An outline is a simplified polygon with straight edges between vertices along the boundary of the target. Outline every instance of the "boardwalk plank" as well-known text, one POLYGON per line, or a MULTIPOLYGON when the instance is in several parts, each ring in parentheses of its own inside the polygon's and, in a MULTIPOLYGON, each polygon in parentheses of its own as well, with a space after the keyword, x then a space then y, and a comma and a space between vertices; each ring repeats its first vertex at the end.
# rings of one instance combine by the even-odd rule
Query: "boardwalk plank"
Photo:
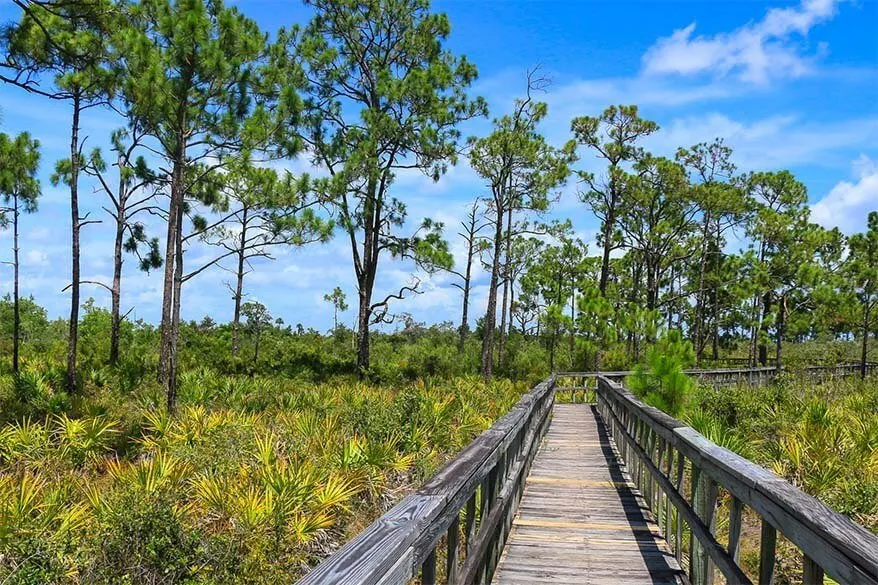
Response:
POLYGON ((553 419, 544 442, 534 461, 511 533, 493 581, 496 585, 550 584, 563 585, 639 584, 670 585, 684 582, 683 574, 646 505, 624 468, 619 465, 615 448, 594 408, 585 404, 555 404, 553 419))

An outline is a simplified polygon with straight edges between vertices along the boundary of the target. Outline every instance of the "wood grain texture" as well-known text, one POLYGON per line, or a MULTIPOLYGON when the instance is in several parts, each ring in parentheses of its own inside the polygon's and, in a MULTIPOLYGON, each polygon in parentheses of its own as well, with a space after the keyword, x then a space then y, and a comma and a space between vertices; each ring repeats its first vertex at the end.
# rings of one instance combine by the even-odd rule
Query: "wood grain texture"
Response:
MULTIPOLYGON (((521 584, 684 583, 688 581, 680 568, 683 519, 702 546, 696 548, 697 581, 708 584, 712 576, 711 561, 736 584, 749 582, 737 566, 742 506, 748 506, 763 518, 762 583, 771 583, 776 533, 781 533, 805 553, 803 577, 807 583, 822 583, 824 572, 842 583, 878 585, 878 537, 765 469, 713 443, 683 423, 638 400, 614 380, 624 377, 623 371, 598 376, 589 373, 559 374, 534 387, 506 414, 432 478, 300 581, 299 585, 405 585, 421 571, 424 584, 436 580, 436 544, 444 537, 454 550, 445 563, 446 574, 461 585, 477 583, 521 584), (728 552, 712 536, 717 484, 733 496, 728 552), (687 459, 706 483, 689 502, 682 495, 684 463, 687 459), (557 391, 581 392, 583 400, 595 398, 597 404, 553 404, 557 391), (546 441, 540 442, 552 411, 554 415, 546 441), (567 377, 571 384, 558 389, 555 379, 567 377), (673 555, 666 541, 673 534, 677 548, 673 555), (663 519, 663 527, 655 522, 649 504, 663 519), (460 543, 462 511, 464 544, 460 543)), ((770 376, 774 369, 695 371, 699 377, 720 381, 749 376, 770 376)), ((853 366, 807 370, 812 377, 853 375, 853 366)))
MULTIPOLYGON (((598 403, 610 405, 608 412, 646 424, 666 440, 682 456, 689 460, 745 505, 751 508, 796 546, 829 576, 842 583, 878 585, 878 536, 830 508, 766 469, 708 440, 693 429, 638 400, 620 385, 612 380, 599 377, 598 403)), ((835 370, 844 372, 846 367, 835 370)))
POLYGON ((417 574, 422 565, 433 554, 436 543, 446 533, 481 481, 496 473, 496 464, 506 457, 507 448, 530 422, 544 419, 552 403, 554 379, 550 378, 524 395, 515 407, 476 439, 414 494, 407 497, 299 581, 298 585, 402 585, 417 574))
POLYGON ((671 584, 682 583, 682 571, 667 546, 641 495, 618 460, 615 448, 593 406, 580 404, 556 404, 551 425, 541 449, 535 458, 511 532, 492 583, 500 585, 538 584, 542 583, 565 584, 638 583, 671 584))

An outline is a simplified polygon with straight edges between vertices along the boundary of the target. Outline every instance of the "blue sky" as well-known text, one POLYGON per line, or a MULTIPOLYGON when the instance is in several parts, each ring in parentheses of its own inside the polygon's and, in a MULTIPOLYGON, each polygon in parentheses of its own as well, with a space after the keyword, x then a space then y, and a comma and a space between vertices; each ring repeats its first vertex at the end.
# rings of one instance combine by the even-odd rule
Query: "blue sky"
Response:
MULTIPOLYGON (((472 92, 487 98, 493 116, 503 114, 523 89, 526 70, 538 64, 553 82, 544 98, 550 109, 542 129, 554 144, 568 140, 571 117, 596 114, 611 103, 639 104, 642 115, 658 122, 662 129, 644 144, 656 154, 672 155, 676 148, 722 137, 735 149, 734 160, 741 171, 790 169, 808 186, 814 220, 850 233, 864 229, 867 212, 878 209, 878 1, 807 0, 800 2, 725 1, 505 1, 440 0, 433 7, 448 14, 453 28, 448 47, 478 65, 480 77, 472 92)), ((61 291, 69 283, 69 212, 66 193, 48 182, 54 161, 67 155, 69 112, 66 106, 28 95, 16 88, 0 86, 1 132, 14 133, 27 130, 43 142, 41 211, 22 220, 22 293, 33 294, 54 318, 68 312, 69 296, 61 291)), ((348 247, 338 236, 331 244, 282 251, 274 261, 257 262, 245 285, 249 298, 259 300, 287 322, 326 329, 333 317, 322 295, 340 285, 354 303, 353 271, 348 247)), ((463 259, 455 230, 469 202, 486 189, 463 160, 436 184, 413 172, 397 177, 394 194, 407 203, 412 224, 427 216, 443 221, 456 258, 463 259)), ((219 269, 200 275, 184 287, 183 317, 196 320, 207 314, 222 322, 231 318, 232 298, 225 284, 231 275, 219 269)), ((417 319, 432 322, 458 319, 460 295, 445 276, 423 279, 424 294, 395 304, 392 310, 411 312, 417 319)), ((142 274, 129 259, 123 279, 123 312, 133 307, 132 316, 156 322, 161 307, 160 273, 142 274)), ((87 227, 83 233, 83 278, 108 281, 111 273, 111 226, 107 223, 87 227)), ((270 31, 281 25, 307 21, 308 10, 294 0, 238 0, 235 4, 270 31)), ((575 183, 563 188, 553 216, 570 218, 593 254, 596 220, 577 197, 575 183)), ((89 112, 82 124, 89 145, 105 145, 110 131, 121 123, 107 113, 89 112)), ((412 266, 386 259, 380 269, 376 298, 411 280, 412 266)), ((87 179, 83 188, 84 209, 100 217, 102 200, 87 179)), ((486 275, 478 273, 474 295, 474 316, 485 310, 486 275)), ((85 285, 82 295, 108 307, 109 297, 101 288, 85 285)), ((0 261, 11 258, 11 236, 0 233, 0 261)), ((11 290, 11 268, 0 266, 0 293, 11 290)), ((464 134, 483 134, 490 126, 487 120, 466 124, 464 134)), ((18 17, 15 8, 5 2, 0 8, 0 23, 18 17)), ((584 151, 577 167, 598 170, 594 158, 584 151)), ((186 256, 194 263, 211 253, 196 246, 186 256)), ((282 165, 297 172, 308 167, 304 161, 289 161, 282 165)), ((352 309, 342 318, 352 321, 352 309)))

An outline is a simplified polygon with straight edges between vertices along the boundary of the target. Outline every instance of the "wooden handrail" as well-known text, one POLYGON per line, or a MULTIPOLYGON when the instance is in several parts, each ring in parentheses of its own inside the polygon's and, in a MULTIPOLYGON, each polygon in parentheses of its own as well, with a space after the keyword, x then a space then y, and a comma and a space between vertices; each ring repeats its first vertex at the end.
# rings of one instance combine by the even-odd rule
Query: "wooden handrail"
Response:
MULTIPOLYGON (((760 385, 775 379, 779 370, 774 366, 751 368, 691 369, 687 369, 682 372, 702 381, 708 382, 716 386, 725 386, 745 382, 751 385, 760 385)), ((582 402, 594 403, 596 399, 596 379, 599 375, 612 380, 621 381, 635 372, 632 370, 624 371, 594 372, 558 372, 554 374, 557 383, 556 391, 560 393, 570 393, 571 401, 575 402, 578 395, 582 394, 582 402)), ((801 371, 813 381, 822 381, 838 377, 852 377, 861 375, 861 363, 844 363, 830 366, 808 366, 801 370, 792 369, 793 372, 801 371)), ((866 362, 866 375, 878 374, 878 363, 866 362)))
MULTIPOLYGON (((760 366, 758 367, 726 368, 693 368, 682 370, 686 374, 694 376, 740 375, 777 372, 777 366, 760 366)), ((832 372, 847 375, 858 374, 861 367, 860 363, 843 363, 832 365, 817 365, 807 366, 801 370, 807 373, 832 372)), ((623 378, 634 373, 634 370, 620 370, 616 371, 564 371, 555 373, 555 377, 596 377, 601 376, 613 379, 623 378)), ((878 362, 866 362, 867 373, 875 373, 878 368, 878 362)), ((783 367, 785 369, 796 372, 796 368, 783 367)))
POLYGON ((714 567, 718 568, 729 583, 752 583, 741 570, 738 560, 743 505, 753 509, 762 519, 759 583, 772 583, 777 531, 803 552, 803 582, 809 585, 822 583, 824 572, 842 584, 878 584, 878 536, 833 510, 776 475, 727 449, 713 443, 685 424, 640 401, 615 381, 599 375, 597 393, 598 410, 616 443, 620 455, 654 513, 679 559, 682 553, 682 523, 688 525, 691 533, 689 571, 693 585, 712 584, 714 567), (726 547, 717 542, 715 535, 715 517, 719 487, 732 496, 729 524, 730 541, 726 547), (688 500, 683 492, 685 474, 692 491, 688 500))
MULTIPOLYGON (((415 493, 407 497, 299 581, 299 585, 401 585, 420 575, 422 585, 435 585, 439 567, 443 567, 447 585, 489 584, 509 533, 531 464, 547 427, 557 391, 582 391, 584 401, 594 403, 614 440, 620 456, 655 515, 679 561, 683 552, 683 523, 690 527, 690 577, 694 585, 710 585, 715 567, 734 585, 751 583, 738 564, 743 506, 751 507, 762 519, 760 583, 770 583, 774 568, 776 534, 778 530, 804 552, 804 583, 811 585, 823 582, 823 571, 842 583, 878 585, 878 537, 766 470, 713 443, 679 421, 639 401, 617 382, 630 372, 555 374, 523 396, 513 409, 471 443, 415 493), (714 529, 719 487, 732 494, 728 546, 717 542, 714 529), (573 387, 561 386, 559 380, 574 380, 573 387), (683 493, 685 484, 693 488, 689 499, 683 493)), ((700 370, 692 373, 705 377, 754 376, 776 372, 775 368, 730 370, 700 370)), ((848 375, 848 369, 860 367, 848 364, 813 370, 810 375, 848 375)))
POLYGON ((501 553, 524 487, 524 481, 547 426, 554 398, 554 377, 541 383, 525 394, 511 411, 478 437, 415 493, 407 497, 299 581, 298 585, 402 585, 420 573, 422 585, 435 584, 439 557, 444 554, 446 581, 450 585, 489 583, 501 553))

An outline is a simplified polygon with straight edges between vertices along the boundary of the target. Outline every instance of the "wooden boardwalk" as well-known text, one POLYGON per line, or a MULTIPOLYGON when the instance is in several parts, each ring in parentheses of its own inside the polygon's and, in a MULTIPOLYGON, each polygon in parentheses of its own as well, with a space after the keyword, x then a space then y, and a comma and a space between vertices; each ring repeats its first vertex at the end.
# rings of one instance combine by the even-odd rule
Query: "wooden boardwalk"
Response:
MULTIPOLYGON (((421 487, 401 501, 299 581, 297 585, 551 585, 712 584, 719 572, 727 584, 744 585, 775 582, 778 538, 799 550, 803 585, 824 585, 824 575, 843 585, 878 585, 878 536, 762 467, 712 442, 687 425, 640 401, 611 376, 589 373, 559 373, 534 386, 518 403, 421 487), (739 564, 745 508, 749 524, 759 519, 758 568, 739 564), (664 541, 652 515, 671 512, 674 520, 669 543, 664 541), (594 404, 556 404, 557 394, 579 394, 594 404), (645 501, 627 471, 637 469, 637 484, 658 491, 645 501), (727 520, 727 533, 718 540, 714 527, 727 520), (676 557, 686 558, 687 575, 680 569, 676 557)), ((728 370, 692 372, 720 384, 729 378, 728 370)), ((758 369, 734 371, 735 376, 758 381, 758 369)), ((784 570, 797 575, 785 552, 784 570)), ((846 367, 829 369, 829 375, 845 375, 846 367)))
POLYGON ((571 585, 606 584, 674 584, 686 582, 678 563, 665 542, 644 501, 622 466, 604 425, 592 404, 556 404, 552 421, 542 446, 535 458, 512 530, 492 582, 501 585, 521 585, 546 583, 571 585))

